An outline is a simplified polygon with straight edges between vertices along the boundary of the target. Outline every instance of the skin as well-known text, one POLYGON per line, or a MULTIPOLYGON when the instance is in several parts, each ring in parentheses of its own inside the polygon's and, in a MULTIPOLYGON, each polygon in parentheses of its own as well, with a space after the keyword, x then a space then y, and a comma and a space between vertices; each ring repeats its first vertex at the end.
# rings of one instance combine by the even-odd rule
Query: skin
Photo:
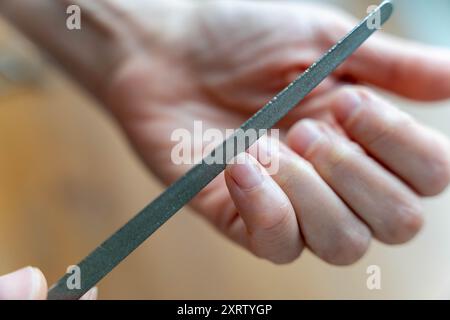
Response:
MULTIPOLYGON (((415 100, 432 101, 450 98, 450 51, 428 47, 378 33, 371 39, 278 125, 283 137, 280 152, 270 155, 280 163, 279 171, 271 176, 258 160, 254 147, 241 157, 243 163, 231 165, 193 200, 191 206, 221 232, 256 255, 276 263, 287 263, 295 260, 306 247, 329 264, 343 265, 352 264, 364 255, 372 238, 388 244, 401 244, 413 238, 423 225, 420 198, 440 194, 450 182, 450 145, 444 136, 422 125, 368 88, 369 84, 415 100)), ((54 26, 65 21, 64 1, 37 1, 15 0, 2 2, 0 9, 11 21, 51 55, 113 115, 149 169, 166 183, 173 182, 190 167, 173 164, 169 156, 175 143, 169 138, 174 129, 185 128, 192 131, 194 120, 202 120, 204 128, 236 128, 304 70, 333 44, 352 28, 356 20, 335 8, 281 2, 215 1, 199 4, 187 1, 121 1, 117 0, 79 1, 85 18, 82 30, 75 33, 54 26), (27 17, 27 10, 31 5, 35 19, 27 17), (54 37, 46 36, 51 29, 54 37)))
MULTIPOLYGON (((2 276, 0 276, 0 300, 45 300, 47 297, 47 290, 48 288, 46 279, 39 269, 32 267, 26 267, 2 276)), ((80 300, 96 300, 98 291, 96 287, 94 287, 85 294, 80 300)))

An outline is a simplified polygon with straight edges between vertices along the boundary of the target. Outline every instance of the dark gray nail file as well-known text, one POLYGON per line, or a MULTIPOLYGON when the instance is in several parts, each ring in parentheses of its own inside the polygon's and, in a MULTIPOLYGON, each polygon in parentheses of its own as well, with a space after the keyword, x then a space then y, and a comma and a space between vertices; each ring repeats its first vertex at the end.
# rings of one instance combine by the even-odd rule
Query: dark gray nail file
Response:
POLYGON ((371 35, 376 31, 374 22, 379 21, 382 26, 392 14, 393 6, 389 1, 385 1, 362 21, 348 34, 307 70, 248 120, 231 136, 220 145, 210 154, 169 187, 159 196, 83 260, 79 264, 81 288, 70 289, 67 284, 71 274, 66 274, 48 291, 48 299, 78 299, 97 283, 196 195, 226 168, 226 164, 217 164, 214 155, 221 154, 225 155, 223 163, 227 163, 238 154, 244 151, 257 140, 263 131, 271 128, 302 100, 343 62, 371 35), (237 146, 231 154, 227 156, 227 144, 233 144, 236 140, 246 142, 237 146), (249 128, 259 133, 252 139, 241 139, 249 128))

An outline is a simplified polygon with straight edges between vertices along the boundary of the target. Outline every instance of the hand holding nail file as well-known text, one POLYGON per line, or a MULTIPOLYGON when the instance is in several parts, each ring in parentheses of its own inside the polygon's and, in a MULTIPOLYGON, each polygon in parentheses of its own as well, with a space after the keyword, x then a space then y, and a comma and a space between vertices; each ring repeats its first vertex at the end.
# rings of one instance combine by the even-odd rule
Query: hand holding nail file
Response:
POLYGON ((254 136, 250 139, 243 139, 247 130, 254 130, 259 134, 272 127, 300 102, 344 61, 369 37, 376 31, 373 22, 379 16, 381 25, 385 23, 391 15, 393 7, 389 1, 385 1, 362 21, 346 36, 334 46, 321 58, 240 127, 236 132, 220 145, 208 156, 190 170, 165 191, 77 265, 80 271, 81 288, 70 289, 67 284, 71 274, 67 274, 63 277, 49 290, 48 299, 78 299, 96 284, 180 209, 186 204, 224 170, 228 161, 249 148, 260 136, 254 136), (237 141, 246 141, 237 147, 231 155, 227 151, 227 146, 237 141), (214 161, 216 154, 225 154, 225 160, 220 163, 214 161))

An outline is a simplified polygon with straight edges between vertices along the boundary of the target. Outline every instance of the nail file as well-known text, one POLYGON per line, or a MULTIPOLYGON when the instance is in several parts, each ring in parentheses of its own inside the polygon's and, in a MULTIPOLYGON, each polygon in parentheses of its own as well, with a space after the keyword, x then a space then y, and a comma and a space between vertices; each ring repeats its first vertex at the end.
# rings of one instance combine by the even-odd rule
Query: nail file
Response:
POLYGON ((257 140, 264 131, 271 128, 302 100, 341 64, 366 40, 377 30, 373 23, 378 19, 380 26, 386 22, 392 14, 393 6, 389 1, 384 1, 341 40, 300 76, 290 84, 247 121, 232 135, 221 144, 210 154, 169 187, 152 202, 78 264, 80 277, 79 286, 73 285, 71 277, 76 273, 67 273, 48 291, 48 299, 78 299, 95 285, 170 218, 184 206, 226 168, 226 163, 239 153, 243 152, 257 140), (236 141, 245 141, 245 143, 238 145, 230 155, 226 152, 227 146, 236 141), (252 129, 259 133, 251 138, 242 139, 246 131, 252 129), (214 161, 216 154, 225 154, 223 164, 214 161))

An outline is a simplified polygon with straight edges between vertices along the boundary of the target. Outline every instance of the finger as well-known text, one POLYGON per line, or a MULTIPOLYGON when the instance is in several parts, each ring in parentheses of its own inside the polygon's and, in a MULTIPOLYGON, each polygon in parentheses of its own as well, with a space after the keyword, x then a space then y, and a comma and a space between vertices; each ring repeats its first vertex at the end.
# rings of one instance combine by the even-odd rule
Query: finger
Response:
POLYGON ((399 180, 363 152, 353 143, 346 138, 335 133, 324 124, 319 124, 311 120, 302 120, 291 129, 288 136, 289 145, 294 150, 312 163, 321 176, 346 203, 370 226, 377 238, 386 243, 402 243, 412 238, 418 231, 422 224, 420 203, 415 195, 399 180))
POLYGON ((450 147, 447 139, 436 132, 421 125, 408 115, 366 89, 359 87, 345 87, 334 92, 326 97, 317 99, 316 103, 333 110, 336 118, 346 132, 349 137, 357 142, 373 156, 406 182, 421 195, 435 195, 443 191, 450 182, 450 147))
MULTIPOLYGON (((339 265, 345 265, 353 263, 362 257, 368 248, 371 236, 370 231, 364 223, 354 215, 346 205, 324 181, 317 173, 312 166, 282 144, 279 152, 272 152, 270 155, 272 163, 277 162, 279 168, 272 174, 273 178, 289 198, 295 210, 301 231, 307 245, 320 258, 332 264, 339 265)), ((255 152, 254 148, 258 148, 264 153, 264 143, 259 143, 248 151, 255 152)))
POLYGON ((44 300, 47 296, 47 283, 42 273, 39 269, 31 267, 27 267, 0 277, 0 300, 44 300))
POLYGON ((236 163, 228 165, 225 175, 227 187, 238 211, 245 224, 248 238, 249 249, 258 256, 263 257, 277 263, 284 263, 292 261, 300 255, 303 246, 294 210, 288 198, 284 193, 254 158, 246 153, 243 153, 236 158, 236 163))
POLYGON ((435 48, 384 35, 376 35, 355 53, 344 65, 342 70, 359 81, 373 84, 410 98, 421 100, 438 100, 450 97, 450 51, 446 49, 435 48))
POLYGON ((91 289, 80 298, 80 300, 97 300, 98 294, 98 289, 99 288, 95 287, 91 289))

